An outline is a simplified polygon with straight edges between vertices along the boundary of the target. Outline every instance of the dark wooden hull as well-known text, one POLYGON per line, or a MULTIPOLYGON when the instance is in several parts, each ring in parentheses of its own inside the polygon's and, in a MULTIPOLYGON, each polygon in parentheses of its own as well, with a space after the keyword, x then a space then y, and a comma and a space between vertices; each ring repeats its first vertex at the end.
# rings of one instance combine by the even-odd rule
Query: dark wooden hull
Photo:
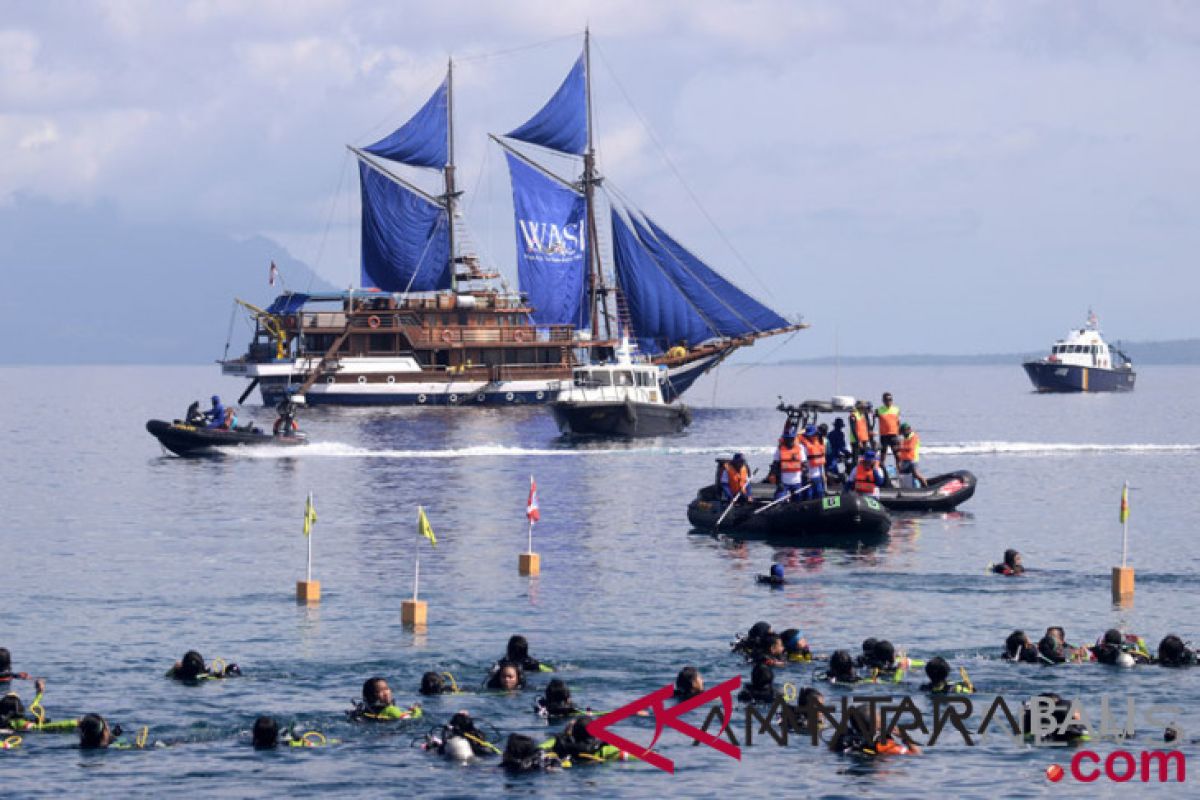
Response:
POLYGON ((561 433, 570 435, 585 436, 638 437, 669 435, 679 433, 691 422, 691 411, 684 406, 643 403, 589 402, 556 401, 550 405, 561 433))
POLYGON ((146 423, 146 428, 167 450, 182 457, 200 457, 221 455, 224 449, 239 447, 289 447, 307 444, 307 439, 303 435, 293 436, 276 436, 258 431, 231 431, 194 427, 179 422, 171 423, 161 420, 151 420, 146 423))
POLYGON ((856 494, 834 494, 822 499, 782 502, 755 514, 769 503, 769 499, 757 500, 750 504, 735 507, 716 525, 728 507, 724 501, 715 499, 717 490, 712 486, 703 488, 688 507, 688 520, 699 530, 747 538, 761 538, 784 543, 853 546, 881 541, 887 535, 891 525, 891 517, 877 500, 856 494))

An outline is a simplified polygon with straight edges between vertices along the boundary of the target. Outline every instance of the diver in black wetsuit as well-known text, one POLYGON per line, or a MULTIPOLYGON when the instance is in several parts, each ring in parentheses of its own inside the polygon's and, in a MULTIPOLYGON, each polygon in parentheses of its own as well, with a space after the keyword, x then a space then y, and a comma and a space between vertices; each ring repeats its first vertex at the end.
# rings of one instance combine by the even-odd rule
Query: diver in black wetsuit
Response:
POLYGON ((1174 634, 1169 634, 1162 639, 1157 650, 1157 663, 1166 667, 1178 667, 1195 666, 1198 662, 1198 657, 1196 651, 1186 645, 1180 637, 1174 634))

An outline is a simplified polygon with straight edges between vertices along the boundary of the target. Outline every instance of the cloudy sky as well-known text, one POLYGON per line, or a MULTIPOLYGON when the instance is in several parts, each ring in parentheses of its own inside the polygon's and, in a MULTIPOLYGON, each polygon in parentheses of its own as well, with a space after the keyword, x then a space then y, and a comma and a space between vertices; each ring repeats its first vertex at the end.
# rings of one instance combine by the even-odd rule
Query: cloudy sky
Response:
POLYGON ((503 2, 358 2, 354 0, 5 2, 0 27, 0 216, 29 203, 52 202, 64 210, 44 233, 70 236, 70 214, 103 205, 141 226, 191 227, 224 237, 266 237, 337 286, 357 279, 357 176, 343 146, 369 144, 405 120, 440 82, 449 57, 455 57, 458 158, 474 245, 511 275, 512 229, 503 160, 485 135, 518 126, 550 95, 577 55, 586 24, 594 31, 593 74, 601 167, 612 183, 732 279, 786 314, 801 313, 815 326, 773 357, 842 354, 1040 349, 1095 307, 1108 334, 1134 340, 1195 336, 1200 234, 1200 4, 1185 2, 770 2, 507 0, 503 2))

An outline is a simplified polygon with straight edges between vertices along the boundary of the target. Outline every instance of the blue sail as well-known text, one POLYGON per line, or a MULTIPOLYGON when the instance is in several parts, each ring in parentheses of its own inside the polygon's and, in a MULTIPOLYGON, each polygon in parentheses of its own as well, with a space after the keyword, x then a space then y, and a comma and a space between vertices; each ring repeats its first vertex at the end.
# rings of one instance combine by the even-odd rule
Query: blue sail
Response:
POLYGON ((448 216, 445 208, 400 185, 365 162, 359 161, 362 203, 362 286, 390 292, 431 291, 451 288, 452 280, 448 216))
POLYGON ((523 125, 509 133, 508 137, 565 153, 580 155, 584 153, 588 143, 586 81, 584 59, 581 55, 557 91, 536 115, 523 125))
POLYGON ((512 184, 517 247, 517 257, 520 286, 534 308, 533 319, 537 324, 571 324, 583 329, 590 325, 590 307, 587 296, 588 269, 586 231, 586 201, 581 194, 546 176, 511 153, 506 153, 512 184))
POLYGON ((642 239, 653 247, 660 247, 665 254, 661 260, 668 266, 676 269, 679 275, 678 284, 685 295, 715 327, 722 336, 736 336, 783 328, 789 325, 787 320, 734 285, 669 236, 662 228, 643 215, 647 228, 642 239))
POLYGON ((784 328, 789 324, 784 318, 734 286, 680 245, 647 217, 644 222, 631 215, 632 227, 626 224, 619 211, 614 207, 612 214, 614 260, 619 284, 625 297, 635 335, 640 348, 647 352, 658 353, 682 341, 692 346, 714 338, 734 337, 784 328))
POLYGON ((612 223, 613 251, 617 280, 625 299, 635 339, 641 351, 651 354, 661 353, 682 340, 692 345, 717 337, 717 333, 682 295, 667 273, 645 247, 638 236, 623 220, 615 206, 611 211, 612 223))
POLYGON ((388 136, 365 148, 365 151, 383 158, 416 167, 441 168, 449 161, 448 150, 448 80, 442 83, 432 96, 411 119, 388 136))

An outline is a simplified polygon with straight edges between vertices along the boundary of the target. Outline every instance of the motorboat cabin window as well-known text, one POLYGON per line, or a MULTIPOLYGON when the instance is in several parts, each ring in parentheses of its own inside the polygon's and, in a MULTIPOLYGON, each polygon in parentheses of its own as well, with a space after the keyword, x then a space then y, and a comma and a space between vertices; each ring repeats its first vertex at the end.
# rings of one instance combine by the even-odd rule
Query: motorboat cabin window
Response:
POLYGON ((645 371, 637 372, 638 383, 640 386, 649 387, 654 386, 656 382, 653 374, 645 371))
POLYGON ((614 385, 619 386, 635 386, 632 373, 623 371, 613 373, 614 385))

